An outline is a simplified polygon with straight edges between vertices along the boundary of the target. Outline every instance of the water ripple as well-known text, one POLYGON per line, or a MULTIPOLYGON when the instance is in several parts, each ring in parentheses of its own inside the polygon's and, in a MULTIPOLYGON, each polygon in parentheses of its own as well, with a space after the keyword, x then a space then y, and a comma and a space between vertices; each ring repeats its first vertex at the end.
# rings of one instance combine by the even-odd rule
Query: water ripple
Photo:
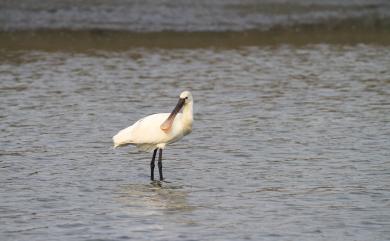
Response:
POLYGON ((0 167, 0 223, 3 228, 2 240, 127 240, 243 240, 387 240, 390 223, 389 135, 390 53, 388 48, 370 45, 343 46, 321 45, 291 46, 284 45, 276 47, 252 47, 232 49, 131 49, 126 52, 110 52, 82 53, 30 51, 6 54, 7 60, 0 59, 0 72, 4 77, 0 83, 1 134, 0 167), (168 183, 149 183, 149 154, 139 153, 133 148, 111 150, 111 135, 147 114, 170 111, 181 89, 192 89, 195 100, 195 123, 192 135, 164 151, 164 167, 168 183))

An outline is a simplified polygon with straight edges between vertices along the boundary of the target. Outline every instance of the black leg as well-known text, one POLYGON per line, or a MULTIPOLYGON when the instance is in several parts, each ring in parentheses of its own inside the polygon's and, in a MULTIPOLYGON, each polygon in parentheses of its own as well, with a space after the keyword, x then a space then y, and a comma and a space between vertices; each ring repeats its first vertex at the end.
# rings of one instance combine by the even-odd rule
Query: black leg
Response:
POLYGON ((163 180, 162 165, 162 149, 159 149, 159 157, 158 162, 159 174, 161 182, 163 180))
POLYGON ((151 179, 153 182, 154 178, 154 173, 155 163, 155 159, 157 151, 157 149, 155 149, 153 153, 153 156, 150 164, 151 170, 151 179))

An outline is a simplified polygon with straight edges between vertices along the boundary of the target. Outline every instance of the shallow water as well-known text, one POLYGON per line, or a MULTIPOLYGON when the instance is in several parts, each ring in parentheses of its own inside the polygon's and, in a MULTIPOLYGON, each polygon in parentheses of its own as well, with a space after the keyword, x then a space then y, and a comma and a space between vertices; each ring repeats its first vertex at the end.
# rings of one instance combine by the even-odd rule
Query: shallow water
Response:
POLYGON ((373 45, 342 46, 321 44, 296 47, 289 45, 248 47, 227 49, 207 48, 180 49, 136 48, 124 52, 98 51, 87 53, 2 50, 0 54, 0 236, 3 240, 244 240, 388 240, 390 236, 390 52, 389 48, 373 45), (133 148, 111 149, 111 136, 145 115, 160 112, 169 112, 176 103, 178 94, 185 89, 191 89, 195 100, 195 120, 193 133, 164 151, 164 173, 168 183, 149 183, 149 153, 139 153, 133 148))

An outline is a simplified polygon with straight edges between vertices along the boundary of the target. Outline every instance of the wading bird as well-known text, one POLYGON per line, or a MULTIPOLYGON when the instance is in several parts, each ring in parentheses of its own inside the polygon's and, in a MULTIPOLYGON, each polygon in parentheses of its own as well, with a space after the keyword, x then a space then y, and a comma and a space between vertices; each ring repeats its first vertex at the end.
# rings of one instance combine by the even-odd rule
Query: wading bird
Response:
POLYGON ((163 181, 162 164, 162 151, 166 146, 166 145, 177 141, 192 131, 193 115, 193 99, 192 95, 189 91, 185 91, 180 94, 179 101, 171 113, 161 113, 150 115, 139 120, 132 125, 118 132, 113 138, 114 148, 122 146, 134 145, 140 150, 149 152, 154 151, 150 165, 151 171, 151 180, 154 180, 154 176, 155 158, 158 150, 159 152, 158 164, 160 180, 163 181), (179 113, 182 108, 183 108, 183 112, 179 113))

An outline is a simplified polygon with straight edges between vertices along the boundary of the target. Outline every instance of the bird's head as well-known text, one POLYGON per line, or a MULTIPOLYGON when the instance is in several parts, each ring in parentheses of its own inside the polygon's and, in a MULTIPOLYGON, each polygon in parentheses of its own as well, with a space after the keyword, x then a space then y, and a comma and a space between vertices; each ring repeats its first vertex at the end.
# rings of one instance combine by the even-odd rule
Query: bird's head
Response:
POLYGON ((188 91, 183 91, 180 95, 180 100, 184 100, 184 104, 187 104, 193 101, 193 99, 192 94, 188 91))

